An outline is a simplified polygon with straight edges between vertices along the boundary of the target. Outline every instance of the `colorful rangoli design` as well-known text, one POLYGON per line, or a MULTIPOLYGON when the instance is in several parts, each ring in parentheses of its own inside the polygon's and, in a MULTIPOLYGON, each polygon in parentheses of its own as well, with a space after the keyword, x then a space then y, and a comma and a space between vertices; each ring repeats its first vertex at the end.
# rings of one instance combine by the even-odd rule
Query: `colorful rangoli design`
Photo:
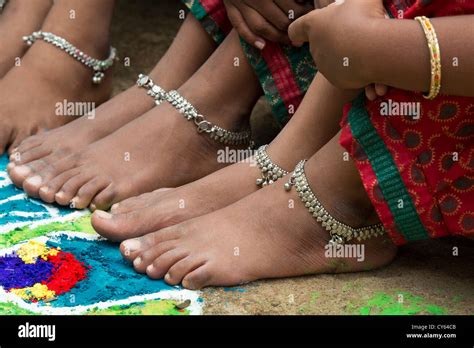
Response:
POLYGON ((8 160, 4 155, 0 159, 0 314, 171 314, 200 314, 203 304, 198 292, 185 290, 179 287, 170 286, 162 281, 151 280, 144 275, 136 273, 128 262, 121 257, 117 244, 111 243, 103 239, 94 232, 90 224, 89 211, 78 211, 46 204, 28 197, 11 183, 5 170, 8 160), (179 305, 190 299, 190 305, 184 309, 179 305))

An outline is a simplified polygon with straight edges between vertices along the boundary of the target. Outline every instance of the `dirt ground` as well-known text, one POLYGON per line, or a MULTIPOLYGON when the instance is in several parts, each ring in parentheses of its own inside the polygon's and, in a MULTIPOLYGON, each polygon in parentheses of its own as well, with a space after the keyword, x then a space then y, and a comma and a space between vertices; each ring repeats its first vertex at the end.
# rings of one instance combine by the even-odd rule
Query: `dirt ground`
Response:
MULTIPOLYGON (((258 282, 232 289, 207 289, 202 293, 206 304, 205 313, 210 314, 474 314, 474 242, 462 239, 448 239, 438 241, 420 242, 400 249, 398 258, 389 266, 380 270, 354 274, 326 275, 303 277, 281 280, 270 280, 258 282)), ((178 10, 185 8, 176 0, 119 0, 113 27, 113 43, 118 49, 121 58, 130 57, 131 66, 116 68, 115 93, 122 91, 132 84, 139 73, 149 71, 163 54, 173 38, 181 22, 178 17, 178 10)), ((252 123, 258 142, 268 142, 275 133, 275 128, 264 102, 260 102, 254 113, 252 123)))

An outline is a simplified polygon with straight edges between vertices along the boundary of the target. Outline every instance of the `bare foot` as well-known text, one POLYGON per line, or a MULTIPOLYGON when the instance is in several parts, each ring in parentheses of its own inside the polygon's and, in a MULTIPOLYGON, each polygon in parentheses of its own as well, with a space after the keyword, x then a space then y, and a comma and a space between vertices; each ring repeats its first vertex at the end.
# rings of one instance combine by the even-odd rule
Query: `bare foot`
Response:
MULTIPOLYGON (((103 212, 97 212, 92 217, 93 226, 101 234, 110 239, 118 241, 128 238, 137 237, 180 222, 212 212, 235 202, 257 190, 256 180, 261 174, 254 162, 248 160, 220 170, 206 177, 178 188, 166 191, 160 190, 132 198, 113 206, 110 214, 103 212)), ((320 74, 312 83, 302 103, 296 113, 275 140, 268 147, 267 152, 274 163, 288 171, 295 167, 301 158, 307 158, 316 152, 337 133, 339 116, 343 106, 352 96, 336 89, 320 74)))
MULTIPOLYGON (((109 98, 111 91, 112 70, 107 71, 103 82, 99 85, 94 85, 92 81, 93 71, 64 52, 51 44, 38 40, 29 49, 21 61, 21 65, 13 67, 0 82, 0 93, 2 97, 0 101, 0 154, 7 148, 9 152, 28 136, 61 126, 73 120, 77 116, 82 116, 83 112, 73 110, 72 114, 61 109, 57 105, 80 105, 75 103, 88 103, 89 109, 104 102, 109 98)), ((69 19, 70 8, 66 2, 56 2, 50 11, 42 29, 65 38, 74 45, 93 57, 100 59, 104 59, 108 56, 110 48, 109 44, 108 25, 111 13, 100 15, 103 22, 93 29, 81 27, 77 27, 84 18, 80 16, 73 21, 69 19)), ((94 9, 84 9, 94 14, 94 9)))
MULTIPOLYGON (((22 186, 29 173, 38 172, 47 165, 51 165, 60 159, 84 149, 88 145, 112 133, 121 127, 152 109, 155 105, 152 98, 148 96, 145 90, 136 86, 134 86, 100 106, 95 112, 95 118, 82 117, 62 127, 40 134, 25 139, 11 155, 8 168, 10 173, 15 166, 28 164, 27 169, 21 176, 13 173, 17 185, 22 186)), ((197 20, 192 16, 188 16, 181 27, 176 38, 166 53, 150 74, 154 82, 166 90, 178 88, 183 83, 200 67, 214 50, 214 44, 197 20), (186 57, 183 52, 189 52, 193 52, 186 57), (168 71, 177 71, 171 75, 168 71)))
POLYGON ((152 232, 217 210, 235 202, 258 189, 255 182, 260 172, 256 167, 247 162, 242 162, 224 168, 203 178, 180 187, 169 189, 161 189, 124 200, 112 206, 110 214, 100 210, 95 212, 92 216, 92 223, 96 231, 106 238, 115 241, 122 241, 129 238, 138 237, 152 232))
MULTIPOLYGON (((136 270, 154 279, 163 278, 170 284, 183 284, 185 288, 196 289, 211 285, 230 286, 265 278, 285 277, 323 273, 365 271, 386 265, 393 259, 397 249, 386 235, 357 244, 361 254, 338 257, 326 253, 330 235, 311 215, 302 204, 295 190, 286 193, 281 182, 277 182, 219 211, 133 239, 127 240, 121 244, 121 253, 132 262, 136 270)), ((335 138, 307 163, 306 172, 313 189, 325 207, 338 219, 354 227, 370 225, 379 222, 356 172, 349 162, 342 161, 342 151, 335 138)))
POLYGON ((21 58, 28 48, 23 42, 22 37, 30 34, 35 31, 39 30, 48 12, 52 5, 52 0, 37 0, 33 1, 27 0, 10 0, 0 15, 0 78, 2 78, 21 58))
MULTIPOLYGON (((55 201, 66 206, 72 199, 76 208, 86 207, 92 202, 94 207, 106 209, 114 203, 132 196, 164 187, 176 187, 198 179, 227 165, 217 161, 217 150, 226 146, 211 139, 205 134, 197 133, 195 125, 187 120, 170 104, 164 103, 105 138, 90 145, 78 154, 74 154, 47 166, 35 173, 31 173, 31 168, 27 168, 29 176, 23 183, 23 187, 31 196, 38 196, 47 202, 55 201)), ((260 93, 260 86, 250 67, 242 64, 236 68, 232 64, 234 57, 243 55, 237 35, 230 35, 210 59, 180 90, 206 117, 210 121, 224 128, 239 131, 248 127, 248 116, 260 93), (216 60, 231 63, 222 65, 216 70, 216 60), (242 90, 237 99, 234 94, 234 90, 242 90)), ((24 166, 12 169, 12 179, 16 182, 16 177, 22 177, 24 166)))

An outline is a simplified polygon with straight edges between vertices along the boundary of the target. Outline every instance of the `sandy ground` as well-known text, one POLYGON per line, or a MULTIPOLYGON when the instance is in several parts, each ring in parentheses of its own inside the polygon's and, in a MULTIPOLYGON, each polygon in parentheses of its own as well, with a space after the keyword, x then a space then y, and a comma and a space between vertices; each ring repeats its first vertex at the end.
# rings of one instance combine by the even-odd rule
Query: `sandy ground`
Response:
MULTIPOLYGON (((279 280, 262 281, 232 289, 206 289, 203 294, 206 304, 205 313, 210 314, 428 314, 474 314, 474 242, 462 239, 450 239, 440 241, 420 242, 400 249, 398 258, 389 266, 380 270, 354 274, 325 275, 279 280)), ((121 58, 130 57, 131 67, 121 67, 116 70, 115 93, 122 91, 134 82, 138 73, 150 70, 167 48, 179 27, 178 11, 183 8, 179 1, 163 0, 120 0, 116 11, 113 32, 114 45, 118 48, 121 58)), ((274 124, 263 101, 256 109, 252 118, 252 122, 258 142, 262 143, 267 142, 275 133, 274 124)))

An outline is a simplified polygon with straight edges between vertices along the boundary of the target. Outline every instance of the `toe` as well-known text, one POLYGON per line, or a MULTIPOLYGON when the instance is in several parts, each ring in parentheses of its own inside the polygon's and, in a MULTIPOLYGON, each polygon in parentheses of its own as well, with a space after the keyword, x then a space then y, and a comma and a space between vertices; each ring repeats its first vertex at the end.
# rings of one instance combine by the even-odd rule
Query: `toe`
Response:
POLYGON ((10 159, 10 160, 15 162, 16 165, 22 165, 45 157, 51 154, 51 150, 48 150, 40 146, 41 147, 35 147, 30 150, 23 151, 17 150, 11 154, 10 159))
POLYGON ((81 173, 72 177, 65 182, 59 191, 63 193, 60 198, 58 195, 56 202, 62 205, 73 204, 71 208, 77 208, 77 204, 82 202, 78 202, 78 197, 76 197, 79 189, 89 181, 92 179, 92 175, 88 173, 81 173))
POLYGON ((65 172, 59 175, 45 183, 39 190, 39 195, 42 200, 49 203, 53 203, 57 199, 62 201, 62 197, 63 193, 59 191, 63 184, 72 177, 79 173, 79 169, 74 169, 65 172))
POLYGON ((27 178, 23 183, 23 190, 31 197, 35 197, 35 198, 39 197, 39 190, 40 188, 43 183, 43 179, 38 175, 32 175, 27 178))
POLYGON ((176 285, 180 284, 185 276, 193 271, 199 267, 203 266, 206 262, 189 256, 174 264, 168 271, 165 276, 164 279, 168 284, 172 285, 176 285))
POLYGON ((118 196, 117 191, 114 185, 110 184, 93 198, 91 205, 94 209, 108 210, 116 201, 116 197, 118 196))
POLYGON ((21 142, 25 139, 31 135, 28 131, 20 130, 15 136, 14 140, 13 141, 8 148, 8 153, 10 154, 16 149, 17 149, 21 142))
POLYGON ((105 213, 100 210, 92 215, 92 224, 95 230, 100 234, 110 240, 117 241, 122 241, 128 239, 142 236, 158 229, 155 222, 157 218, 153 208, 146 208, 144 209, 136 210, 121 214, 113 214, 105 213))
POLYGON ((150 233, 138 238, 129 239, 121 243, 120 249, 122 254, 125 258, 129 260, 133 260, 146 250, 153 246, 166 241, 177 239, 182 235, 182 230, 178 228, 174 227, 170 227, 154 232, 150 233))
POLYGON ((146 268, 146 272, 149 277, 153 279, 160 279, 164 277, 164 276, 174 264, 185 258, 189 255, 189 252, 183 249, 176 248, 168 251, 163 254, 156 259, 146 268))
POLYGON ((31 168, 27 165, 21 166, 16 166, 11 163, 7 166, 7 169, 11 179, 16 186, 20 187, 22 186, 24 181, 32 172, 31 168))
POLYGON ((176 249, 177 241, 175 240, 169 240, 155 245, 143 252, 133 260, 133 264, 136 271, 140 273, 145 273, 146 269, 158 258, 171 250, 176 249))
POLYGON ((185 276, 182 281, 182 286, 187 289, 194 290, 200 289, 205 287, 211 285, 212 275, 210 267, 206 264, 200 267, 199 267, 185 276))
POLYGON ((40 146, 43 142, 44 137, 42 136, 35 135, 29 137, 22 141, 18 147, 17 147, 16 151, 20 153, 24 153, 36 147, 40 146))
POLYGON ((76 208, 81 209, 88 207, 94 197, 100 192, 105 189, 110 185, 110 181, 103 177, 95 177, 90 180, 82 186, 80 188, 77 192, 76 201, 76 208))

